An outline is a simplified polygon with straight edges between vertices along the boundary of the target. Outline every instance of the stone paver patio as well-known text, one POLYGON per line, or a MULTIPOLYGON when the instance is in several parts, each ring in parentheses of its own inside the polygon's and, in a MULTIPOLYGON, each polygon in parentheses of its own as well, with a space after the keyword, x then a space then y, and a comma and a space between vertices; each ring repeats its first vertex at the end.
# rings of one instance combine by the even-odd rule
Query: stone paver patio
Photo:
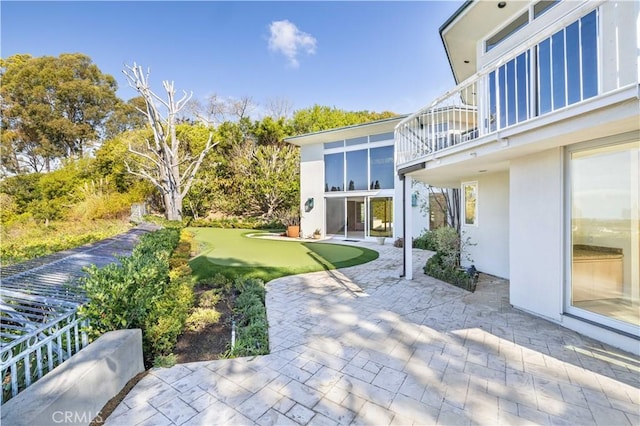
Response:
POLYGON ((480 424, 640 425, 640 358, 612 348, 547 321, 509 307, 507 282, 484 275, 474 295, 421 274, 427 252, 414 250, 414 281, 400 279, 401 249, 361 243, 381 252, 378 261, 337 271, 326 271, 282 278, 268 283, 267 301, 271 353, 265 356, 183 364, 167 369, 155 369, 142 379, 106 421, 106 425, 294 425, 299 424, 322 425, 347 424, 379 425, 480 424))

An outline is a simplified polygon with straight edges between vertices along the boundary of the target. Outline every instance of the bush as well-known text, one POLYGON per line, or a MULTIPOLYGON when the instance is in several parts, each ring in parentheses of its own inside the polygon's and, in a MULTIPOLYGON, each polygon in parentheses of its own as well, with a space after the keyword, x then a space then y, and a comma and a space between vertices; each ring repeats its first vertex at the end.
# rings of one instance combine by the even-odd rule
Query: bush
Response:
POLYGON ((477 275, 472 276, 462 269, 455 267, 450 267, 445 263, 443 255, 441 253, 437 253, 428 259, 424 268, 424 273, 435 278, 446 282, 469 291, 474 292, 477 284, 477 275))
POLYGON ((87 330, 91 339, 95 339, 105 332, 125 328, 141 328, 143 333, 143 349, 147 365, 158 356, 170 354, 183 330, 188 313, 193 303, 193 285, 188 264, 169 271, 170 257, 179 242, 179 233, 177 229, 164 229, 144 235, 129 257, 120 258, 120 265, 112 264, 100 269, 94 266, 88 268, 83 283, 89 302, 80 308, 79 314, 88 318, 90 324, 87 330))
POLYGON ((210 308, 199 307, 194 309, 193 311, 188 317, 186 321, 186 326, 188 330, 193 331, 199 331, 209 325, 218 323, 221 317, 221 313, 214 309, 210 308))
POLYGON ((198 305, 203 308, 212 308, 216 306, 220 301, 222 297, 220 289, 214 289, 205 291, 201 294, 199 298, 198 305))
POLYGON ((265 293, 264 284, 261 280, 250 278, 238 279, 235 282, 235 287, 239 294, 236 300, 234 310, 236 324, 237 328, 236 332, 237 336, 235 344, 226 354, 227 357, 233 357, 259 355, 267 354, 269 350, 268 343, 268 327, 265 303, 265 293))
POLYGON ((435 235, 435 231, 426 230, 418 237, 413 239, 413 248, 423 249, 424 250, 437 251, 436 240, 435 235))

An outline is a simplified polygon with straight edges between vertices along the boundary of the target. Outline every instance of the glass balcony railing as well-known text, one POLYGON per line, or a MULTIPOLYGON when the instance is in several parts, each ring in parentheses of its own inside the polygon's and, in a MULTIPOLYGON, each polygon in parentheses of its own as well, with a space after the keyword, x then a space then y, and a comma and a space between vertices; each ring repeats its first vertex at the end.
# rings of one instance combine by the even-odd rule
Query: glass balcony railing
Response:
MULTIPOLYGON (((598 95, 599 91, 599 68, 602 55, 599 51, 598 9, 595 9, 566 26, 559 29, 549 36, 522 48, 492 66, 477 73, 427 106, 406 118, 396 126, 395 133, 397 151, 396 165, 407 163, 435 152, 474 140, 598 95)), ((619 47, 613 49, 619 55, 619 47)))

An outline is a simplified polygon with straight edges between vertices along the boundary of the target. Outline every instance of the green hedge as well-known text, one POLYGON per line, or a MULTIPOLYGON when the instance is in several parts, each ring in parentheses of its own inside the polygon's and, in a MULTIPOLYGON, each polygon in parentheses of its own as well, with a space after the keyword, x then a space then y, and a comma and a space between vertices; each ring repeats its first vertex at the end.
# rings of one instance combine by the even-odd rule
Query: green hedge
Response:
POLYGON ((187 315, 193 303, 193 286, 190 269, 184 255, 179 253, 178 258, 172 258, 172 254, 178 246, 181 232, 177 229, 164 229, 144 235, 129 257, 120 258, 120 265, 112 264, 100 269, 94 265, 86 269, 87 274, 82 283, 89 300, 80 310, 80 314, 88 318, 90 324, 87 330, 91 339, 95 339, 107 331, 130 328, 141 328, 143 333, 143 346, 145 361, 148 366, 156 356, 169 354, 173 349, 178 337, 183 330, 187 315))
POLYGON ((445 264, 444 257, 442 253, 439 252, 428 259, 424 268, 424 273, 435 278, 446 282, 469 291, 474 292, 477 284, 477 276, 471 276, 465 271, 461 269, 452 267, 445 264))

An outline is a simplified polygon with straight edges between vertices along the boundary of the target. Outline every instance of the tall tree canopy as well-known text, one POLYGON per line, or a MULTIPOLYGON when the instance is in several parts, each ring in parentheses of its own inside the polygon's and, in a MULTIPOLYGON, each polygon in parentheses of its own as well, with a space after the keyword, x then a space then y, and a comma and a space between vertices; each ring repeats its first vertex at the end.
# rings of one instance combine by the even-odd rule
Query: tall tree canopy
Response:
POLYGON ((29 55, 14 55, 6 59, 0 59, 0 92, 2 119, 1 165, 4 173, 12 174, 35 171, 50 170, 52 161, 72 157, 82 157, 89 145, 101 138, 105 120, 116 104, 116 81, 112 76, 102 73, 88 56, 79 53, 62 54, 58 57, 46 56, 35 58, 29 55))
POLYGON ((298 110, 294 113, 291 123, 293 135, 297 135, 325 130, 352 125, 389 118, 396 116, 397 114, 387 111, 379 113, 367 111, 348 111, 332 107, 316 105, 309 108, 298 110))

